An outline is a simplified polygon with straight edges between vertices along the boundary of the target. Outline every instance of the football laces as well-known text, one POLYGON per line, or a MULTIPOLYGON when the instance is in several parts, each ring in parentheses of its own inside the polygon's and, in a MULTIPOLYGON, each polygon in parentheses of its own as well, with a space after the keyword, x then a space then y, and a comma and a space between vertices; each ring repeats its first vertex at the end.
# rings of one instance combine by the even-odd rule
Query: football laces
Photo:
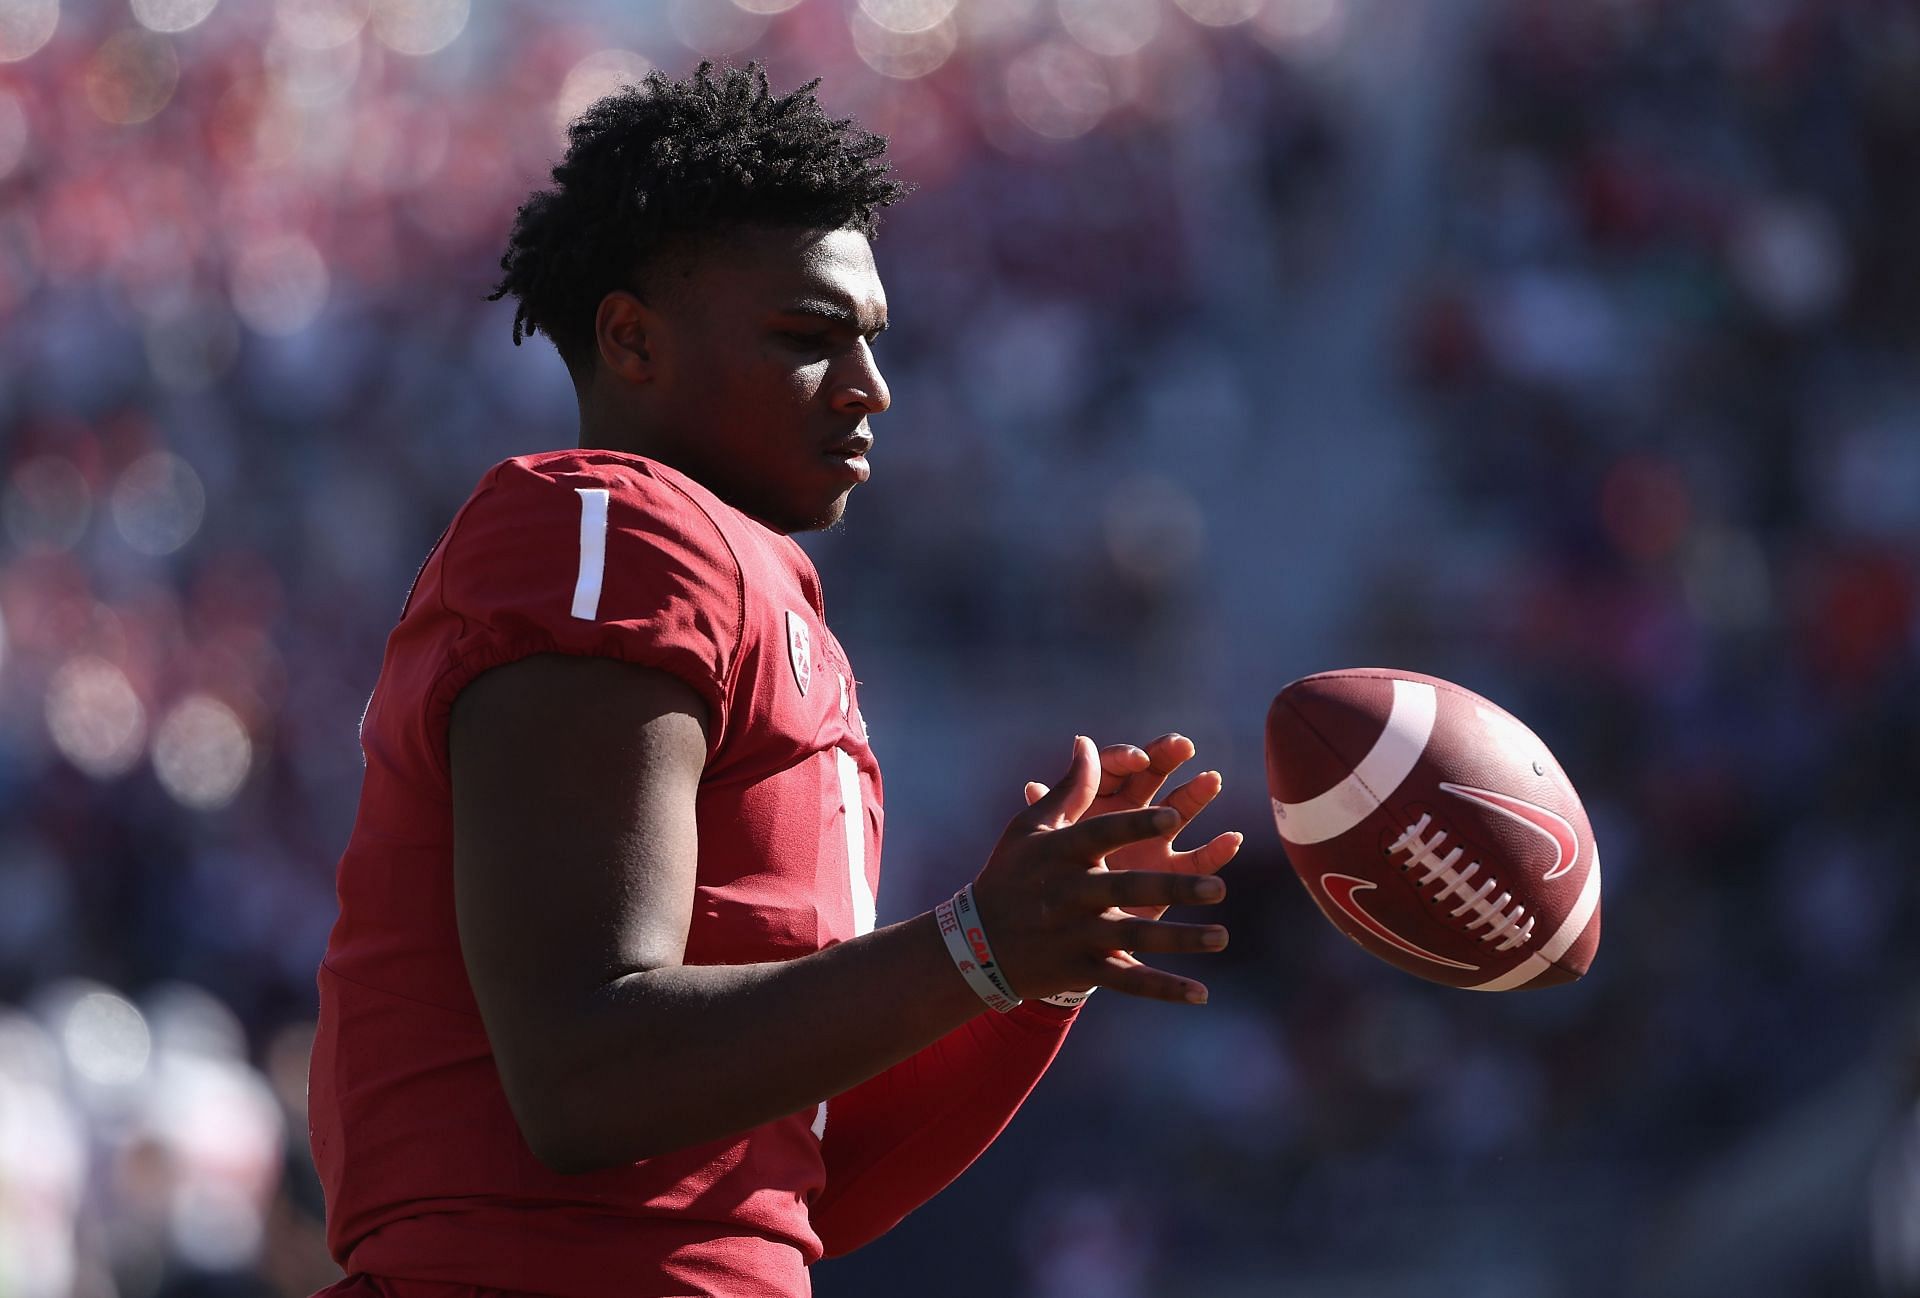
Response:
POLYGON ((1534 930, 1536 917, 1526 913, 1526 906, 1515 904, 1511 892, 1500 890, 1496 877, 1482 871, 1479 861, 1458 865, 1465 849, 1457 845, 1443 852, 1449 832, 1433 826, 1431 815, 1424 813, 1387 850, 1390 858, 1405 852, 1408 859, 1399 866, 1404 873, 1421 872, 1413 881, 1422 893, 1432 890, 1431 900, 1438 905, 1457 897, 1461 901, 1447 913, 1457 921, 1473 916, 1463 927, 1469 932, 1484 929, 1477 937, 1483 943, 1494 943, 1497 951, 1508 951, 1528 943, 1534 930))

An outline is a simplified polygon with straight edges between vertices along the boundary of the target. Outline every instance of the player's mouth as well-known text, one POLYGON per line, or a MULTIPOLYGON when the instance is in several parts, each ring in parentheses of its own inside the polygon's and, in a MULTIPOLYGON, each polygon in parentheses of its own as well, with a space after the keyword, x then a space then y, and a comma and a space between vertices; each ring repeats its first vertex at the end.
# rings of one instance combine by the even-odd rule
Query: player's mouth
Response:
POLYGON ((830 445, 824 452, 824 456, 842 471, 856 484, 863 483, 869 479, 871 471, 866 455, 873 445, 873 438, 870 432, 862 431, 830 445))

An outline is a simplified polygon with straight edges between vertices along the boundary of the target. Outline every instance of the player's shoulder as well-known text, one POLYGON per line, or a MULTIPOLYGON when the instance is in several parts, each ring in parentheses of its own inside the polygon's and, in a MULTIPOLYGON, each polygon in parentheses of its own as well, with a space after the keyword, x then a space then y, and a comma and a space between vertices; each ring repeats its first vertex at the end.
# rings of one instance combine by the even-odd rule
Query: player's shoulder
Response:
POLYGON ((608 571, 632 574, 637 564, 651 575, 676 571, 692 584, 733 591, 739 602, 759 598, 754 592, 783 593, 789 585, 811 590, 819 584, 804 553, 792 540, 730 505, 688 474, 645 456, 596 448, 578 448, 525 455, 501 461, 488 470, 454 522, 451 546, 490 571, 533 554, 562 557, 585 554, 608 571))
POLYGON ((596 448, 568 448, 513 457, 495 464, 482 478, 473 495, 476 502, 488 496, 494 508, 537 507, 557 499, 570 504, 582 492, 605 492, 612 505, 652 515, 704 518, 717 528, 722 517, 735 512, 697 481, 661 462, 636 454, 596 448))
POLYGON ((725 552, 751 585, 775 572, 812 572, 811 561, 793 539, 726 502, 695 478, 657 460, 631 453, 595 448, 576 448, 518 456, 495 465, 482 480, 473 500, 491 494, 496 497, 489 512, 510 515, 524 505, 535 511, 570 510, 578 517, 580 493, 606 492, 605 507, 615 529, 630 533, 672 535, 684 543, 725 552))
POLYGON ((583 528, 599 528, 623 539, 622 544, 664 544, 711 553, 715 559, 732 564, 739 547, 740 515, 692 477, 644 456, 596 448, 573 448, 517 456, 498 462, 487 470, 454 520, 455 537, 490 536, 510 545, 576 544, 583 528))

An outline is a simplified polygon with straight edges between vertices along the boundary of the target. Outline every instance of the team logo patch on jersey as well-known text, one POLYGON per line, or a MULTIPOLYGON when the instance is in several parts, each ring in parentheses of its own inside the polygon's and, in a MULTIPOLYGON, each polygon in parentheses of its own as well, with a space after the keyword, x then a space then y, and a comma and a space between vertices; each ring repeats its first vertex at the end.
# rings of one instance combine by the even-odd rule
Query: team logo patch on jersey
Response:
POLYGON ((789 609, 786 613, 787 633, 790 663, 797 684, 803 696, 808 692, 811 674, 811 645, 810 630, 802 617, 789 609))

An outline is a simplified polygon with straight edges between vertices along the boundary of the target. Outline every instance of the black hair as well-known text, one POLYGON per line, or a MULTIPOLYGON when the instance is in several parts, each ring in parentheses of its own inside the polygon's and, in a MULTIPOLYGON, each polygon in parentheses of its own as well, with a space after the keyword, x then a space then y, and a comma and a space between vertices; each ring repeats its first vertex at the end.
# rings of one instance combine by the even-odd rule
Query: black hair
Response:
POLYGON ((690 77, 673 81, 659 71, 594 103, 568 128, 568 148, 551 173, 555 187, 536 192, 520 207, 501 264, 504 274, 487 300, 513 295, 519 301, 512 326, 515 345, 537 330, 549 336, 577 378, 592 368, 595 313, 606 292, 633 285, 636 275, 680 240, 735 224, 855 230, 872 237, 881 210, 907 193, 882 157, 888 141, 844 119, 827 119, 814 95, 818 78, 783 96, 774 96, 761 65, 719 69, 704 61, 690 77))

